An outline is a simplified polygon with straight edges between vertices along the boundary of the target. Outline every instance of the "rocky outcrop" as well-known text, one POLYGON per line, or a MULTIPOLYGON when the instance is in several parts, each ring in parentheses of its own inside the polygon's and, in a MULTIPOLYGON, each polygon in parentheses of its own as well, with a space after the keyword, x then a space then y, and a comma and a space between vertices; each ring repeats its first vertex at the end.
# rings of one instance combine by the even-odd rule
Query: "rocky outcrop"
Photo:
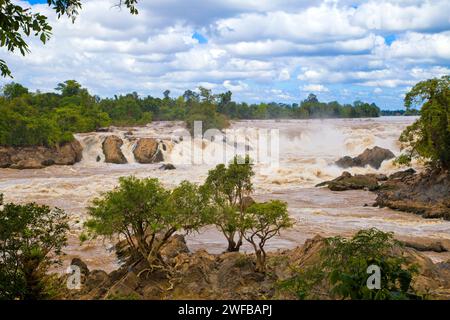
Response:
POLYGON ((376 146, 371 149, 367 149, 361 154, 356 157, 352 158, 353 157, 346 156, 336 161, 335 164, 342 168, 355 167, 364 167, 368 165, 376 169, 379 169, 383 161, 391 159, 395 157, 395 156, 390 150, 382 148, 376 146))
POLYGON ((377 192, 377 196, 375 204, 382 207, 387 207, 398 210, 419 214, 426 218, 443 218, 450 221, 450 173, 446 171, 432 170, 417 174, 412 170, 408 170, 393 174, 389 178, 381 187, 377 192))
POLYGON ((175 170, 176 168, 173 164, 167 163, 169 164, 164 164, 159 167, 160 170, 175 170))
POLYGON ((0 146, 0 168, 25 169, 38 169, 52 165, 72 165, 82 160, 82 145, 76 140, 73 141, 61 144, 55 147, 45 147, 41 146, 25 147, 4 147, 0 146))
POLYGON ((127 163, 127 160, 123 154, 121 150, 121 146, 123 145, 123 141, 119 137, 112 135, 107 137, 106 137, 102 144, 103 152, 105 156, 105 162, 108 163, 123 164, 127 163))
MULTIPOLYGON (((171 239, 162 254, 166 267, 150 269, 146 264, 137 264, 123 267, 109 274, 99 270, 92 270, 86 277, 81 289, 67 292, 65 298, 76 299, 235 299, 239 300, 256 299, 295 299, 291 292, 279 290, 279 282, 292 277, 296 269, 302 270, 321 261, 320 251, 325 246, 324 238, 317 236, 306 241, 304 245, 291 249, 268 253, 269 272, 264 275, 255 271, 255 263, 253 255, 235 252, 219 254, 211 254, 203 250, 193 253, 188 250, 183 236, 177 235, 171 239)), ((397 247, 397 251, 399 255, 405 256, 410 264, 416 264, 419 268, 419 274, 415 277, 413 288, 423 293, 428 292, 431 298, 444 299, 450 299, 450 263, 435 264, 428 258, 414 249, 397 247)), ((324 299, 331 299, 329 289, 325 283, 318 288, 317 297, 324 299)))
POLYGON ((163 155, 160 149, 159 150, 159 145, 158 141, 152 138, 143 138, 139 139, 133 151, 136 161, 143 164, 153 163, 160 162, 164 160, 163 155))
POLYGON ((335 191, 357 190, 362 189, 372 191, 377 190, 379 186, 379 182, 387 179, 386 175, 378 174, 369 174, 361 175, 357 174, 353 176, 348 172, 344 171, 341 176, 333 180, 320 183, 315 186, 318 187, 327 186, 330 190, 335 191))

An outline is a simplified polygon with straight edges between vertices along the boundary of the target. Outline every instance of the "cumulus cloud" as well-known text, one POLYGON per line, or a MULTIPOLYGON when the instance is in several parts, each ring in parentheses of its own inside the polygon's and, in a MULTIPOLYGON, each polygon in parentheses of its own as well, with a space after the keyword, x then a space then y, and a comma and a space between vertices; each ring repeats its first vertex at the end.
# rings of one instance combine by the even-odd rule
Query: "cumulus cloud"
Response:
MULTIPOLYGON (((35 89, 52 90, 58 82, 68 79, 77 79, 94 93, 104 96, 132 91, 160 96, 165 89, 170 89, 173 95, 202 85, 217 90, 232 90, 237 100, 294 102, 300 100, 298 90, 325 93, 331 99, 352 99, 361 95, 382 105, 385 100, 393 107, 401 107, 400 95, 417 81, 450 73, 450 2, 443 0, 367 0, 314 1, 310 0, 210 0, 159 0, 139 2, 139 15, 133 17, 126 10, 113 7, 115 0, 89 0, 85 4, 74 25, 66 18, 57 19, 53 11, 44 4, 33 5, 32 9, 48 15, 53 28, 53 38, 44 46, 36 39, 30 38, 31 54, 23 57, 0 50, 0 58, 8 61, 16 80, 35 89), (209 41, 200 41, 194 34, 200 34, 209 41)), ((0 79, 0 85, 10 80, 0 79)))
POLYGON ((304 85, 301 89, 302 91, 309 92, 318 92, 316 93, 323 92, 329 92, 329 89, 326 87, 320 84, 311 84, 307 85, 304 85))

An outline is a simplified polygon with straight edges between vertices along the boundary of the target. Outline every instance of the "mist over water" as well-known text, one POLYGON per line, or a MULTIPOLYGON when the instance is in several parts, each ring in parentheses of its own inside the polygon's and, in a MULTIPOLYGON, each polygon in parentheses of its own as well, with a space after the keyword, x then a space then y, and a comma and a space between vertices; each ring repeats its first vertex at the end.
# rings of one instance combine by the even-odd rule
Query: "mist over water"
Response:
MULTIPOLYGON (((368 119, 288 120, 240 121, 232 124, 232 129, 244 130, 248 128, 279 129, 279 165, 275 166, 258 162, 255 167, 254 187, 256 200, 280 199, 288 202, 289 213, 298 221, 294 228, 267 244, 272 249, 293 247, 318 234, 325 236, 340 234, 349 235, 359 229, 373 227, 395 232, 399 238, 450 241, 450 222, 441 220, 427 220, 412 214, 371 207, 375 197, 374 193, 363 191, 334 192, 321 188, 314 188, 314 184, 340 176, 343 170, 332 163, 344 155, 356 156, 367 148, 378 146, 389 149, 398 155, 399 149, 398 138, 402 130, 414 121, 415 117, 383 117, 368 119)), ((53 166, 38 170, 24 170, 0 169, 0 192, 5 194, 5 200, 23 203, 33 201, 65 209, 71 215, 71 232, 68 247, 65 251, 68 259, 78 255, 87 262, 90 268, 114 269, 116 264, 110 243, 97 241, 83 244, 80 248, 78 237, 82 230, 83 223, 86 219, 86 207, 93 198, 117 185, 119 176, 134 175, 138 177, 158 177, 166 187, 172 187, 184 180, 202 183, 215 163, 232 158, 233 145, 229 144, 223 145, 221 141, 201 141, 199 146, 203 151, 204 163, 196 165, 187 164, 186 157, 191 151, 191 142, 173 138, 173 132, 182 129, 182 124, 177 122, 155 122, 146 127, 116 129, 112 132, 80 134, 76 136, 84 148, 82 161, 73 166, 53 166), (161 164, 139 164, 134 160, 133 149, 138 138, 156 138, 161 141, 160 147, 166 163, 173 163, 177 169, 166 171, 158 169, 161 164), (129 163, 120 165, 104 163, 102 144, 104 136, 115 134, 124 140, 122 151, 129 163), (225 149, 227 157, 216 151, 225 149)), ((222 252, 227 244, 222 235, 210 227, 197 234, 188 236, 188 244, 192 250, 205 249, 211 252, 222 252)), ((349 168, 350 173, 391 173, 402 169, 394 166, 391 161, 385 161, 379 170, 371 168, 349 168)), ((250 136, 248 142, 250 151, 256 148, 254 139, 250 136)), ((434 260, 449 258, 442 255, 433 255, 434 260)))

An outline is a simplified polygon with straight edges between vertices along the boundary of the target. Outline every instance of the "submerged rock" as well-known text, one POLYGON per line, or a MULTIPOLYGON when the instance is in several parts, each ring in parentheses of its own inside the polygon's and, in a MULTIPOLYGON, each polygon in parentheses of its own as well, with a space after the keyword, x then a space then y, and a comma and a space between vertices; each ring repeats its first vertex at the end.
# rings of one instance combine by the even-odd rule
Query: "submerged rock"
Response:
POLYGON ((157 140, 152 138, 143 138, 139 140, 135 148, 133 151, 136 161, 143 164, 154 163, 160 162, 164 160, 162 152, 159 149, 159 144, 157 140))
POLYGON ((80 143, 76 139, 75 141, 63 143, 54 147, 35 146, 29 147, 4 147, 0 146, 0 168, 27 169, 39 169, 47 166, 56 165, 72 165, 82 160, 82 151, 83 149, 80 143))
POLYGON ((118 137, 114 135, 113 135, 106 137, 106 138, 103 142, 102 146, 104 155, 105 155, 105 162, 108 163, 123 164, 127 163, 127 160, 123 154, 121 150, 121 146, 123 145, 123 140, 118 137))
POLYGON ((336 161, 335 164, 343 168, 354 167, 363 167, 369 165, 375 169, 379 169, 383 161, 391 159, 395 157, 395 156, 390 150, 382 148, 376 146, 371 149, 367 149, 361 154, 356 157, 352 158, 353 157, 346 156, 336 161))

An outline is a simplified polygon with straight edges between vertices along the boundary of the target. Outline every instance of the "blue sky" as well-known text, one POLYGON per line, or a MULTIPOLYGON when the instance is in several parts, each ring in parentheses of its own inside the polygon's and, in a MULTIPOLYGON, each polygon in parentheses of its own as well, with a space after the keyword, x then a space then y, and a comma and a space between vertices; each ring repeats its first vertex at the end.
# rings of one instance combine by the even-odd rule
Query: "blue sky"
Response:
MULTIPOLYGON (((450 1, 442 0, 427 1, 413 0, 245 0, 164 0, 138 1, 139 16, 132 16, 124 9, 114 8, 115 0, 87 0, 74 24, 67 18, 58 19, 43 1, 31 0, 32 10, 46 13, 53 28, 53 37, 44 47, 36 38, 29 38, 31 53, 24 57, 0 49, 0 58, 7 61, 14 75, 14 80, 34 89, 52 90, 58 82, 68 79, 76 79, 93 93, 104 96, 135 91, 142 95, 162 96, 163 90, 170 89, 172 96, 181 95, 184 90, 205 86, 216 92, 231 90, 235 100, 252 102, 275 101, 288 103, 299 102, 312 92, 326 101, 352 102, 357 99, 376 103, 384 109, 401 109, 404 94, 418 81, 450 73, 450 1)), ((0 79, 0 86, 10 80, 0 79)))

